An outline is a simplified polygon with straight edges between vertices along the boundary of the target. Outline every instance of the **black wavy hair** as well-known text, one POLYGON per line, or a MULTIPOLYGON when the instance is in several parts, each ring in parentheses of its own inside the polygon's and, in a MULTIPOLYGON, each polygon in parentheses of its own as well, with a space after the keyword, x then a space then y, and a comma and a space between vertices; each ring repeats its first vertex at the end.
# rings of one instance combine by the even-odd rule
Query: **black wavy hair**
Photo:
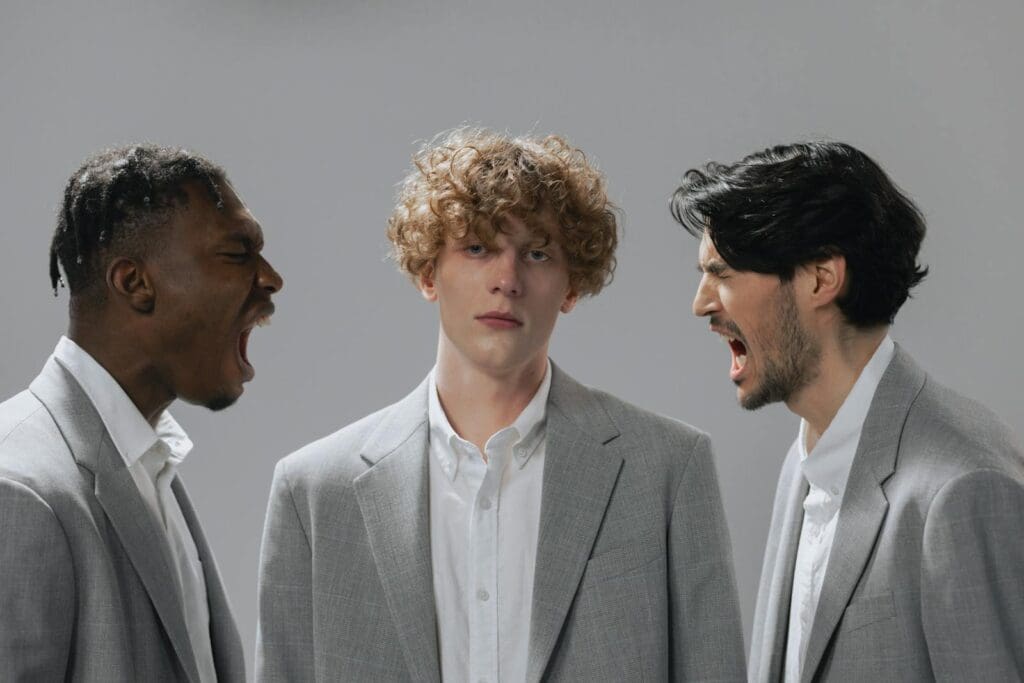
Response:
POLYGON ((184 184, 195 181, 205 188, 218 209, 224 206, 220 186, 228 181, 224 170, 209 160, 185 150, 145 144, 140 144, 104 150, 88 158, 70 178, 66 186, 50 249, 49 276, 56 297, 58 284, 64 285, 60 270, 62 266, 74 303, 76 299, 94 303, 103 299, 105 290, 101 285, 111 249, 139 257, 159 243, 159 227, 166 223, 173 209, 189 201, 184 184))
POLYGON ((777 275, 784 281, 791 281, 797 267, 829 256, 842 255, 847 263, 848 290, 836 301, 848 322, 857 328, 868 328, 892 323, 897 312, 909 296, 910 289, 922 281, 928 271, 916 259, 926 230, 922 213, 871 158, 848 144, 833 142, 806 142, 772 147, 750 155, 731 165, 714 162, 686 172, 670 203, 671 215, 694 237, 706 232, 723 259, 734 269, 777 275))

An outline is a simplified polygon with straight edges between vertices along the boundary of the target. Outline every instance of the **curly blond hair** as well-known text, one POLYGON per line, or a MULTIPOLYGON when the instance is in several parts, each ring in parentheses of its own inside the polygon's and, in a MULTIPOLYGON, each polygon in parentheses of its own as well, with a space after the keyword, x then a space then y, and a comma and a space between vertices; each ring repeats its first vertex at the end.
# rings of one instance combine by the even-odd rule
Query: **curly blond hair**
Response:
POLYGON ((458 128, 438 136, 413 156, 414 167, 403 181, 387 230, 396 263, 415 281, 432 267, 447 239, 459 240, 472 233, 491 246, 503 216, 511 214, 558 243, 568 258, 571 289, 579 296, 594 295, 611 281, 616 263, 614 253, 618 242, 616 208, 607 197, 604 177, 579 150, 557 135, 542 138, 512 137, 484 129, 458 128))

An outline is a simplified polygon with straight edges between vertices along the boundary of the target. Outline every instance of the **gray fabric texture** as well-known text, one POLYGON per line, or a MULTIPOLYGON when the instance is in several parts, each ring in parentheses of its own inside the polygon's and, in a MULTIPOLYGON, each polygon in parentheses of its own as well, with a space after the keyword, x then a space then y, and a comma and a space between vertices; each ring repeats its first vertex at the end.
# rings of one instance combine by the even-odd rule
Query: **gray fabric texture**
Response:
MULTIPOLYGON (((178 581, 164 531, 144 501, 91 402, 70 374, 51 358, 29 389, 0 404, 0 681, 187 681, 198 683, 196 664, 185 625, 178 581)), ((210 629, 218 679, 223 682, 245 681, 242 645, 214 560, 180 478, 171 485, 194 539, 204 570, 210 610, 210 629)))
MULTIPOLYGON (((802 681, 1015 681, 1024 678, 1024 503, 1024 456, 1012 433, 988 409, 936 383, 899 346, 877 390, 866 419, 845 492, 815 620, 810 631, 802 675, 802 681)), ((785 461, 779 481, 757 602, 751 648, 750 679, 759 683, 782 680, 793 569, 802 519, 802 503, 807 491, 794 450, 785 461)))
MULTIPOLYGON (((745 680, 743 642, 728 536, 709 439, 690 426, 640 410, 606 394, 581 386, 554 366, 547 415, 547 441, 530 635, 528 680, 572 681, 589 680, 745 680)), ((276 468, 262 547, 256 675, 258 681, 436 681, 440 679, 429 538, 427 382, 402 401, 283 458, 276 468)))

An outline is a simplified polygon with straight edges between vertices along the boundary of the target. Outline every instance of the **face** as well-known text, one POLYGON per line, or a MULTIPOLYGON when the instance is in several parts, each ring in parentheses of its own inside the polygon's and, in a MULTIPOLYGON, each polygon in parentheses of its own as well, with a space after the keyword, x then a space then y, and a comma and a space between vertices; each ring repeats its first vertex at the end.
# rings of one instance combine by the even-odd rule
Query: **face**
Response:
POLYGON ((149 337, 157 381, 164 382, 172 396, 216 410, 232 404, 243 392, 243 384, 255 376, 248 354, 248 343, 253 327, 267 321, 275 309, 270 297, 284 285, 281 277, 261 254, 264 238, 259 224, 228 184, 222 183, 223 208, 218 209, 204 188, 192 183, 186 186, 189 201, 174 212, 165 242, 154 257, 147 260, 147 270, 152 279, 154 298, 149 337))
POLYGON ((737 399, 742 407, 753 410, 773 402, 786 401, 815 378, 819 368, 820 345, 803 324, 791 283, 784 283, 776 276, 732 269, 720 256, 705 232, 701 242, 698 268, 703 273, 693 304, 694 315, 710 317, 710 330, 722 336, 731 352, 730 378, 737 387, 737 399))
POLYGON ((497 232, 494 245, 489 247, 472 234, 460 241, 450 241, 443 246, 431 271, 420 277, 420 288, 425 298, 439 303, 442 335, 440 353, 446 361, 463 367, 471 366, 496 377, 546 363, 548 343, 559 313, 569 313, 578 298, 570 289, 568 262, 561 247, 556 242, 534 232, 520 219, 508 215, 497 232))

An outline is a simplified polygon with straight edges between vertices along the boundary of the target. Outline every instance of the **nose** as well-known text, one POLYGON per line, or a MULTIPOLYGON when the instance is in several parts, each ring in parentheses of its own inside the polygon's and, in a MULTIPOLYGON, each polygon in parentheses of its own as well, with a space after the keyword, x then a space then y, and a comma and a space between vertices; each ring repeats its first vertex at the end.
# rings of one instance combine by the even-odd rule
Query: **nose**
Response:
POLYGON ((283 279, 281 276, 265 258, 261 256, 259 268, 257 275, 257 286, 271 294, 278 292, 283 286, 283 279))
POLYGON ((708 283, 708 277, 706 274, 701 277, 692 305, 692 310, 694 315, 699 317, 708 316, 716 312, 720 309, 720 304, 716 293, 712 285, 708 283))
POLYGON ((505 249, 493 260, 494 268, 491 276, 492 280, 490 293, 500 293, 510 297, 519 296, 522 292, 523 285, 519 268, 519 261, 515 249, 505 249))

